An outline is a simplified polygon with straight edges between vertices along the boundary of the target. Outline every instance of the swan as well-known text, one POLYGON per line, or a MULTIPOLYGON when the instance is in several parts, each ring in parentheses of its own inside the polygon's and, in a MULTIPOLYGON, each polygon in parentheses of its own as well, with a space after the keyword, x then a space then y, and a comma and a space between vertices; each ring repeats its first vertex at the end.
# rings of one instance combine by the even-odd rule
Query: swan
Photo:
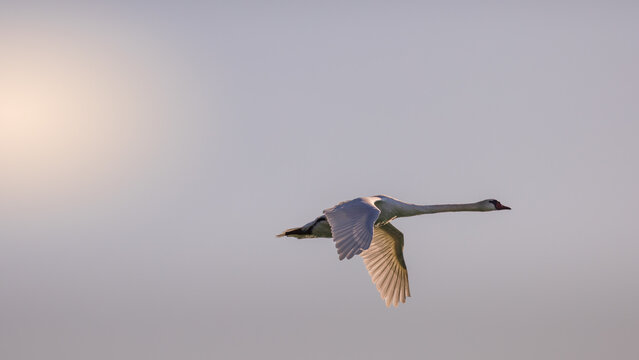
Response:
POLYGON ((417 205, 403 202, 386 195, 378 195, 358 198, 340 203, 323 211, 323 215, 300 227, 290 228, 277 235, 277 237, 312 238, 333 238, 340 260, 349 259, 356 255, 361 256, 374 284, 388 307, 392 304, 397 307, 399 302, 405 303, 410 294, 406 264, 403 256, 404 236, 391 222, 394 218, 445 212, 472 211, 482 212, 511 209, 493 198, 473 203, 433 205, 417 205))

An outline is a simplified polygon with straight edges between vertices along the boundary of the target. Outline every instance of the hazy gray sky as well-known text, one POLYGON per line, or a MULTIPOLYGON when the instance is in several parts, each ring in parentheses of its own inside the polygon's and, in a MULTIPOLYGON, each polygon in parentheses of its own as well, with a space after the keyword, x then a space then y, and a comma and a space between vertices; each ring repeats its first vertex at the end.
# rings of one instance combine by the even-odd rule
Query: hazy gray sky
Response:
POLYGON ((463 3, 264 2, 81 4, 29 5, 4 1, 0 6, 0 359, 426 359, 639 359, 639 250, 637 216, 639 173, 639 7, 631 2, 597 2, 541 5, 537 1, 512 5, 463 3), (414 203, 470 202, 494 197, 513 208, 512 212, 442 214, 398 220, 394 224, 404 232, 412 297, 397 309, 385 307, 359 258, 340 262, 331 241, 274 238, 284 228, 302 225, 341 200, 381 193, 414 203))

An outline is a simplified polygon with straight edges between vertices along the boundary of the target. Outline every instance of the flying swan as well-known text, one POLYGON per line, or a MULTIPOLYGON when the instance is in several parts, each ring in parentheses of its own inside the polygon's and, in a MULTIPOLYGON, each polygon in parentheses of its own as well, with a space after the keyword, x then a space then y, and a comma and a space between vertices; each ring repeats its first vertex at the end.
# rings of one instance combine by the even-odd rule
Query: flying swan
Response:
POLYGON ((435 205, 418 205, 406 203, 385 195, 369 196, 342 202, 331 208, 324 210, 323 215, 300 227, 288 229, 276 236, 283 236, 299 238, 333 238, 340 260, 349 259, 359 254, 363 259, 369 273, 387 307, 392 303, 396 308, 399 302, 405 303, 410 294, 406 264, 403 255, 404 238, 402 233, 390 223, 394 218, 445 212, 511 210, 493 198, 474 203, 435 205))

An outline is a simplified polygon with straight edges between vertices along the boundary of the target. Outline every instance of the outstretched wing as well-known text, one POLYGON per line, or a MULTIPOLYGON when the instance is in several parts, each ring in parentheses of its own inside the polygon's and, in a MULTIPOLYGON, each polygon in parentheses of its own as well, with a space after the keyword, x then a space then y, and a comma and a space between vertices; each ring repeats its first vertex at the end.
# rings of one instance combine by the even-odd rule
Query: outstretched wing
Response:
POLYGON ((387 308, 391 303, 397 306, 400 300, 403 304, 410 295, 407 268, 403 256, 403 244, 404 246, 403 234, 395 227, 389 223, 384 225, 375 228, 372 241, 369 248, 360 254, 363 259, 369 273, 381 296, 386 302, 387 308))
POLYGON ((323 210, 330 225, 336 248, 337 248, 340 260, 345 258, 349 259, 365 250, 369 248, 373 235, 373 230, 375 222, 380 214, 380 210, 374 205, 375 198, 364 197, 341 203, 329 209, 323 210))

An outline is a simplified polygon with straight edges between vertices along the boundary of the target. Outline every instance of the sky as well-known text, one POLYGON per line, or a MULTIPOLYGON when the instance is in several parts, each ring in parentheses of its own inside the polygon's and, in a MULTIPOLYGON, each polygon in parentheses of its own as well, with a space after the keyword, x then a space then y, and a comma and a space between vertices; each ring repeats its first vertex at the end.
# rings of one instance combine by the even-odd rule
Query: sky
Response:
POLYGON ((639 6, 631 2, 432 2, 100 2, 35 3, 2 1, 0 19, 0 359, 388 359, 636 359, 639 355, 639 249, 636 207, 639 200, 639 100, 639 6), (505 212, 436 214, 393 221, 405 236, 405 250, 412 296, 397 308, 386 308, 359 257, 339 262, 332 240, 275 238, 282 230, 306 223, 340 201, 383 193, 411 203, 434 204, 497 199, 514 210, 505 212))

